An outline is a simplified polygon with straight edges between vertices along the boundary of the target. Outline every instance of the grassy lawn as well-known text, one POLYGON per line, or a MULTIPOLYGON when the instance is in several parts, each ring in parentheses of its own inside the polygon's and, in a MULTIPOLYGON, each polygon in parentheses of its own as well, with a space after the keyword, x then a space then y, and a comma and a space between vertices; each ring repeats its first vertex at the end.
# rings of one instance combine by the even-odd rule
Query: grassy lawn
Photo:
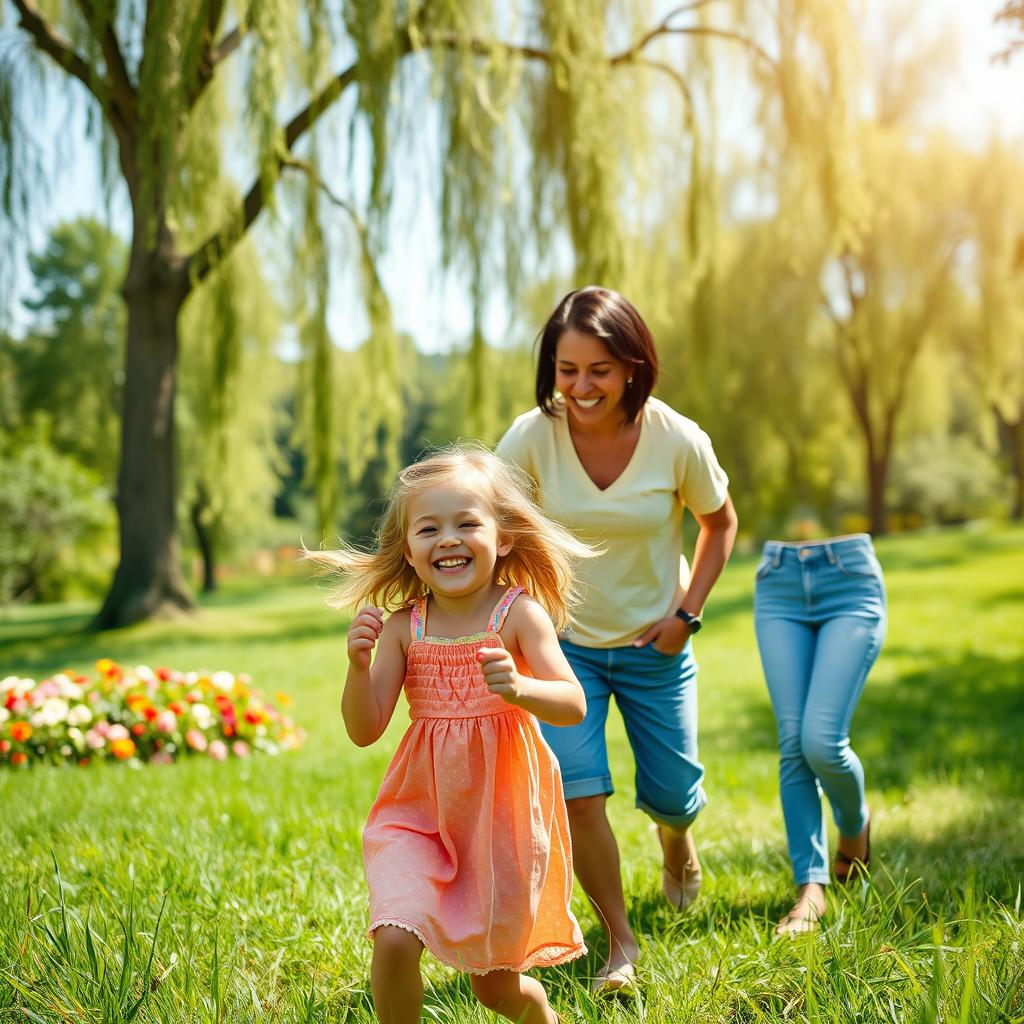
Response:
MULTIPOLYGON (((543 974, 561 1013, 585 1021, 1024 1021, 1024 529, 994 528, 893 538, 877 545, 889 587, 890 633, 854 721, 853 741, 866 767, 874 824, 873 882, 833 896, 828 925, 818 936, 773 942, 772 925, 789 906, 791 887, 778 800, 774 726, 752 634, 752 558, 734 560, 713 597, 699 641, 701 739, 710 801, 695 830, 705 866, 705 891, 687 916, 675 916, 661 900, 655 837, 633 803, 631 761, 620 721, 610 733, 617 793, 609 804, 622 848, 629 902, 643 943, 644 995, 634 1003, 593 1004, 585 984, 603 952, 594 916, 578 892, 575 905, 592 952, 588 959, 543 974)), ((324 606, 313 584, 245 582, 224 589, 193 618, 96 637, 83 632, 90 608, 75 606, 28 607, 0 616, 0 672, 42 677, 65 667, 87 669, 101 656, 129 663, 250 672, 259 688, 290 691, 309 740, 299 753, 223 763, 198 759, 135 770, 119 765, 0 772, 0 1022, 143 1021, 371 1021, 359 832, 376 787, 408 719, 401 705, 387 737, 365 751, 347 742, 337 711, 344 659, 344 619, 324 606)), ((478 1022, 495 1019, 474 1004, 464 978, 426 959, 429 1021, 478 1022)))

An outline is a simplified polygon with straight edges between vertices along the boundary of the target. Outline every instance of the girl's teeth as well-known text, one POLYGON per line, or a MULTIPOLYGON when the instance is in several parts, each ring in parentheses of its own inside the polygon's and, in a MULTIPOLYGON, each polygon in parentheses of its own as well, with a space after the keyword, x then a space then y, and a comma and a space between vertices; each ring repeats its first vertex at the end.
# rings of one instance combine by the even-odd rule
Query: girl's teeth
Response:
POLYGON ((585 399, 576 398, 575 400, 578 405, 584 408, 593 408, 601 398, 599 398, 585 399))

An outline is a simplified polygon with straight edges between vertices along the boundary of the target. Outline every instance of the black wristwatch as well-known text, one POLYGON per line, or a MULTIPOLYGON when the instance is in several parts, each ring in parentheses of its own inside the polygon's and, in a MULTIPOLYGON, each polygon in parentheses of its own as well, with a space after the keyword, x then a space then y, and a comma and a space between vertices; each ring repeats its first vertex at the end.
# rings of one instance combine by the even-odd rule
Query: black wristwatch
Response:
POLYGON ((680 608, 675 610, 674 614, 688 626, 690 635, 696 634, 702 627, 702 621, 699 616, 693 615, 680 608))

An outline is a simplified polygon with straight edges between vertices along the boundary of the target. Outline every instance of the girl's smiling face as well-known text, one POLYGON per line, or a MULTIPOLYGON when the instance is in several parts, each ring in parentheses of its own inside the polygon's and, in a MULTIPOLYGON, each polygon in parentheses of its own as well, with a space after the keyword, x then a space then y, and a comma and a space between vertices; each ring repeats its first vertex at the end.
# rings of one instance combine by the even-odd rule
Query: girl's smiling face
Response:
POLYGON ((434 593, 450 597, 467 596, 493 584, 496 560, 511 551, 511 543, 500 541, 497 522, 487 502, 482 499, 481 491, 454 480, 432 486, 410 497, 407 507, 406 558, 422 582, 434 593))
POLYGON ((555 352, 555 386, 563 395, 570 417, 582 426, 590 427, 621 424, 623 417, 622 400, 627 384, 629 369, 625 363, 614 356, 599 338, 569 328, 559 337, 555 352))

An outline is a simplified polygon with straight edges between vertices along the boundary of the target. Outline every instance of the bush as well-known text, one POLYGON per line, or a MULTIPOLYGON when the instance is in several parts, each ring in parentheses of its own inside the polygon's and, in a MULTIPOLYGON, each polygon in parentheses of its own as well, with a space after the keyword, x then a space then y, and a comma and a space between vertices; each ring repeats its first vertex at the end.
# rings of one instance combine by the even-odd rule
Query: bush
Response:
POLYGON ((0 605, 16 600, 59 600, 75 594, 92 593, 108 580, 116 548, 115 516, 110 497, 96 475, 71 456, 58 453, 50 443, 47 419, 38 417, 29 431, 10 438, 0 438, 0 552, 0 605))

